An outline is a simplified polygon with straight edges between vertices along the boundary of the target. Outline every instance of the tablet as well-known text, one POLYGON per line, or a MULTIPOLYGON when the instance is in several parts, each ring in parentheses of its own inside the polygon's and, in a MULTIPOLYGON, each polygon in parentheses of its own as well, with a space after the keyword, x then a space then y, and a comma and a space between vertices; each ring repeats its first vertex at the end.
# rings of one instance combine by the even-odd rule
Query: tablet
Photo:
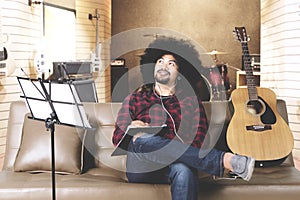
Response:
POLYGON ((167 126, 168 125, 164 124, 160 126, 144 126, 140 127, 134 126, 128 126, 127 130, 118 144, 111 155, 112 156, 126 155, 128 148, 128 146, 131 140, 134 135, 141 132, 155 135, 156 134, 161 133, 167 126))

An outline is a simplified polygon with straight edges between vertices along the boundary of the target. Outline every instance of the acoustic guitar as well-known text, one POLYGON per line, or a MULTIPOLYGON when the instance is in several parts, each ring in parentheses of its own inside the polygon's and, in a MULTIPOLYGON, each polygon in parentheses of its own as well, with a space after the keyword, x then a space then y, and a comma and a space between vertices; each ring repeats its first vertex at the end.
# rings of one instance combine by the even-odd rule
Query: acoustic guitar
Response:
POLYGON ((232 103, 234 108, 234 112, 231 120, 229 124, 226 137, 227 139, 228 146, 232 152, 242 155, 250 156, 254 158, 258 161, 273 161, 282 159, 289 155, 292 150, 294 142, 292 133, 288 125, 277 111, 276 104, 276 94, 271 90, 266 88, 256 87, 249 54, 248 43, 248 38, 245 27, 236 27, 234 32, 236 33, 237 39, 241 42, 244 59, 244 68, 246 72, 246 78, 247 88, 239 88, 234 90, 231 95, 232 103))

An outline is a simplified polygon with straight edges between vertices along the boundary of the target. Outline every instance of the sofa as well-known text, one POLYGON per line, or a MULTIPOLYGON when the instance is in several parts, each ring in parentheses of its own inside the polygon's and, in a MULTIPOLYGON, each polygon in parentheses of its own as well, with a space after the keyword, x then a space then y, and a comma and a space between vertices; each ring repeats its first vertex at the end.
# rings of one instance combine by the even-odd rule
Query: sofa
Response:
MULTIPOLYGON (((85 110, 92 129, 83 129, 55 124, 55 146, 56 170, 55 181, 56 199, 61 200, 108 200, 137 199, 150 200, 159 199, 166 200, 171 198, 169 185, 161 184, 142 184, 128 183, 125 174, 126 156, 110 156, 114 148, 111 141, 115 118, 122 103, 84 103, 85 110)), ((50 135, 43 121, 29 118, 27 107, 23 101, 17 101, 11 103, 7 134, 5 157, 3 168, 0 174, 0 199, 17 199, 34 199, 39 200, 52 198, 52 184, 50 150, 50 135)), ((252 179, 248 182, 238 178, 222 178, 199 172, 200 183, 199 188, 199 199, 208 200, 248 200, 252 199, 263 200, 295 200, 300 198, 300 172, 294 167, 292 156, 290 155, 277 164, 267 167, 255 168, 252 179)), ((230 101, 203 102, 209 120, 211 136, 216 138, 215 147, 224 150, 228 150, 226 143, 226 129, 233 112, 230 101)), ((284 100, 277 100, 277 108, 282 117, 287 120, 286 106, 284 100)))

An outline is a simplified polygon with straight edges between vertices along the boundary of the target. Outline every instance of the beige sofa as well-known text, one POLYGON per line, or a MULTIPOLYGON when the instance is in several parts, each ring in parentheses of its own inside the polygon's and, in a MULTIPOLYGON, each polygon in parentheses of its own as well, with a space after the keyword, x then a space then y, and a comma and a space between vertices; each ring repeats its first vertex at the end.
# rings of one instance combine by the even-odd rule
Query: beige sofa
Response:
MULTIPOLYGON (((56 167, 59 172, 56 176, 56 199, 61 200, 90 200, 139 199, 148 200, 160 199, 164 200, 171 199, 169 185, 149 184, 133 184, 127 182, 125 174, 125 164, 126 160, 124 156, 110 157, 113 147, 111 141, 112 133, 117 112, 120 107, 120 103, 86 103, 85 107, 88 117, 94 129, 87 132, 73 128, 69 129, 64 126, 56 125, 55 135, 56 147, 56 167), (81 142, 84 141, 84 148, 81 142)), ((7 143, 3 170, 0 174, 0 199, 39 199, 52 199, 49 133, 44 126, 44 122, 30 119, 24 114, 28 113, 25 103, 17 101, 11 104, 7 135, 7 143)), ((200 183, 199 199, 208 200, 260 199, 267 200, 297 200, 300 196, 300 172, 295 169, 289 155, 287 160, 279 166, 266 168, 256 168, 252 179, 249 183, 239 179, 235 180, 217 179, 209 175, 199 173, 200 183)), ((231 116, 230 102, 203 102, 210 122, 212 134, 216 134, 220 127, 222 133, 215 147, 226 149, 225 135, 227 126, 231 116)), ((285 101, 278 100, 278 110, 285 119, 287 119, 285 101)))

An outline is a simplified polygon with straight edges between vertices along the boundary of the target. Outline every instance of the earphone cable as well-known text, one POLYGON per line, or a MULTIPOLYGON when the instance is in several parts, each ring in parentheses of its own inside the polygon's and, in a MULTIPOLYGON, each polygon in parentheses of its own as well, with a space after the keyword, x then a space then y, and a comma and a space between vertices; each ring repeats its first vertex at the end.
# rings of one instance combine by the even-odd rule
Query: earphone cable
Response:
MULTIPOLYGON (((155 95, 159 97, 160 99, 161 105, 163 109, 167 114, 170 118, 172 122, 174 131, 175 134, 182 143, 184 143, 184 141, 179 135, 177 132, 175 122, 172 116, 166 108, 163 102, 163 99, 161 95, 156 94, 155 89, 156 88, 153 88, 155 95)), ((160 91, 161 94, 161 90, 159 85, 157 85, 160 91)))

